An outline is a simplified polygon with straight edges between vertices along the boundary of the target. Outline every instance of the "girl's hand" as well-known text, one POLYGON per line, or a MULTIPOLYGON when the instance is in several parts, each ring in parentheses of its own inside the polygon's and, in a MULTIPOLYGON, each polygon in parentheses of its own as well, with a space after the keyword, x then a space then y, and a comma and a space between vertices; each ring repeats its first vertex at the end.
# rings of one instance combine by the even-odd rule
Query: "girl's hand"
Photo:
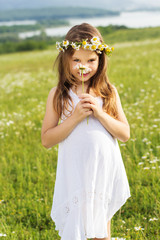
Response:
POLYGON ((98 118, 101 114, 103 111, 101 107, 99 105, 97 101, 92 95, 85 93, 83 94, 82 94, 78 97, 82 100, 80 102, 83 104, 87 104, 86 106, 91 109, 92 109, 94 117, 98 118))
POLYGON ((72 116, 74 116, 76 119, 76 121, 80 122, 84 120, 86 117, 90 116, 93 112, 91 108, 89 103, 83 101, 79 101, 75 108, 75 109, 72 116))

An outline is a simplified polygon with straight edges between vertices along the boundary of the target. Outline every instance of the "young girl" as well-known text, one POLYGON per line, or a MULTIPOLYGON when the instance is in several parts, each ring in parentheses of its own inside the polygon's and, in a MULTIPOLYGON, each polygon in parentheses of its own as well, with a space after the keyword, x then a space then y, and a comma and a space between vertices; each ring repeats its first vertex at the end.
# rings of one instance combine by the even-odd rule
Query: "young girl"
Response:
POLYGON ((59 79, 57 87, 50 89, 46 106, 46 111, 42 126, 41 137, 43 147, 50 148, 59 143, 59 150, 56 174, 56 178, 51 216, 62 240, 85 240, 91 238, 95 240, 101 239, 106 240, 111 240, 110 231, 111 219, 131 195, 126 174, 117 139, 125 143, 130 138, 130 128, 127 120, 122 108, 119 96, 115 86, 110 83, 106 75, 107 63, 106 55, 112 54, 113 49, 103 42, 102 36, 97 29, 86 23, 72 27, 67 34, 65 40, 56 44, 59 50, 59 54, 57 58, 58 64, 59 79), (84 90, 82 87, 82 79, 84 82, 84 90))

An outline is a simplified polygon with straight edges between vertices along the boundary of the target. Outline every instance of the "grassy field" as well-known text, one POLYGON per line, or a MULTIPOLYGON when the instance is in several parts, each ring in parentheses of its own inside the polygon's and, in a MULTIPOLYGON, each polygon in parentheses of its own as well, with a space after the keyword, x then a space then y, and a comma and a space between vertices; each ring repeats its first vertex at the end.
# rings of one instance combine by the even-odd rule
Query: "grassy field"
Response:
MULTIPOLYGON (((1 239, 16 240, 43 240, 60 239, 50 216, 54 186, 56 176, 57 156, 57 146, 49 150, 45 149, 41 144, 41 126, 45 111, 46 102, 49 91, 56 83, 57 79, 55 71, 53 73, 52 66, 57 52, 54 48, 44 51, 39 51, 2 55, 0 57, 0 145, 1 150, 0 159, 0 235, 1 239)), ((130 124, 131 132, 131 138, 125 143, 118 141, 121 151, 129 182, 132 196, 120 210, 116 213, 112 219, 111 233, 113 237, 138 240, 159 240, 160 238, 160 162, 159 156, 160 152, 160 141, 159 137, 160 127, 159 123, 160 119, 159 113, 160 107, 160 69, 159 65, 160 53, 160 39, 147 40, 121 43, 114 43, 115 50, 112 57, 109 59, 108 72, 110 82, 116 86, 119 93, 124 111, 130 124)))

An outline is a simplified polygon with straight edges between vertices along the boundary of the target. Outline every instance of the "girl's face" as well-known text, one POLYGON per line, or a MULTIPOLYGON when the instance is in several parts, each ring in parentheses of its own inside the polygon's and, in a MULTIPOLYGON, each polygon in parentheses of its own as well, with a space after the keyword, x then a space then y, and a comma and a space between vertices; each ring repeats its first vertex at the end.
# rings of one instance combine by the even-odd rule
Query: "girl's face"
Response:
POLYGON ((70 70, 73 76, 77 78, 80 82, 81 84, 82 80, 82 78, 81 69, 80 71, 76 66, 81 64, 90 69, 86 72, 88 73, 83 73, 83 76, 84 82, 87 82, 97 71, 99 63, 99 56, 93 51, 80 48, 79 50, 75 50, 75 51, 71 58, 69 64, 70 62, 70 70))

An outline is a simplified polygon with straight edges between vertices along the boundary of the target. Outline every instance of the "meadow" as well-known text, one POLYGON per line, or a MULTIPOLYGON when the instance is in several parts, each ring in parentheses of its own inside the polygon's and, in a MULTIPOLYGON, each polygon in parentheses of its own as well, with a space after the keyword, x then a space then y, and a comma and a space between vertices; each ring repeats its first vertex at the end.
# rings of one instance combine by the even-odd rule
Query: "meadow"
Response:
MULTIPOLYGON (((53 63, 57 54, 55 45, 46 50, 39 51, 5 54, 0 56, 0 145, 1 152, 0 157, 0 235, 1 239, 15 240, 59 240, 58 232, 55 229, 55 225, 50 216, 55 179, 56 179, 57 153, 58 145, 50 149, 45 149, 41 143, 41 127, 45 112, 47 96, 51 88, 57 84, 57 77, 56 70, 53 71, 53 63)), ((111 58, 108 58, 108 75, 111 83, 115 85, 118 91, 124 111, 130 125, 131 133, 130 139, 125 143, 118 140, 128 179, 131 191, 131 196, 118 212, 113 217, 111 223, 111 234, 113 238, 121 239, 146 240, 160 240, 160 161, 159 157, 160 153, 160 140, 159 136, 160 128, 159 122, 160 118, 159 114, 160 106, 160 70, 159 64, 160 56, 160 38, 152 39, 118 43, 113 44, 115 50, 111 58)))

